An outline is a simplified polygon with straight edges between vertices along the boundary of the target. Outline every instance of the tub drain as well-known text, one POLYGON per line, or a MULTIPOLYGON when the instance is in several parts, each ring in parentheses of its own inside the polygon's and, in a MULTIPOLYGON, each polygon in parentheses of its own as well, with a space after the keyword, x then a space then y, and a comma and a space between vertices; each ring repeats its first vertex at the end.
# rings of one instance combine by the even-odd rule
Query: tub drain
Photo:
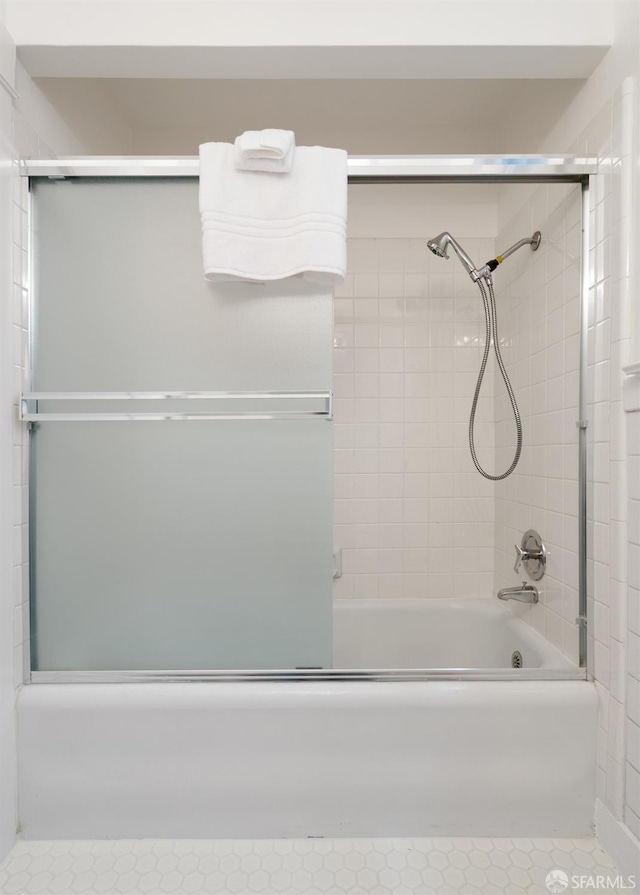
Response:
POLYGON ((511 666, 514 668, 523 668, 523 661, 522 656, 520 652, 516 650, 513 653, 511 659, 511 666))

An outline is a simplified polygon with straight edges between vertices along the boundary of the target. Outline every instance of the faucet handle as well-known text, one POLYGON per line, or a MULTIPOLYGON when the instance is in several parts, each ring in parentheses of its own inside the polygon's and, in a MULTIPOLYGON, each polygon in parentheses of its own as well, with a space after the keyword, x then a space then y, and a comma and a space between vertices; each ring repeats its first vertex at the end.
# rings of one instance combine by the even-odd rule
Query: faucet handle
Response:
POLYGON ((535 530, 531 529, 524 534, 520 545, 514 545, 516 554, 514 567, 514 571, 518 572, 523 565, 529 578, 535 581, 539 580, 544 576, 546 567, 547 558, 547 554, 545 546, 539 534, 535 530))

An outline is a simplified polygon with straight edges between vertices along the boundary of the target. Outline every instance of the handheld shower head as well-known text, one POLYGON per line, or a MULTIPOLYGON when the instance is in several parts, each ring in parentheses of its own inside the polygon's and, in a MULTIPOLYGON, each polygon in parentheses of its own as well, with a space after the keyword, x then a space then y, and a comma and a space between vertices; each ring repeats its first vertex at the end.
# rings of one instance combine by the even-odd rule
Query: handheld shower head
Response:
POLYGON ((427 242, 427 248, 437 256, 440 257, 448 258, 447 249, 449 242, 450 236, 447 232, 443 232, 432 240, 427 242))
POLYGON ((477 283, 481 293, 485 315, 485 344, 471 409, 469 424, 469 445, 473 463, 482 476, 493 481, 500 481, 508 477, 515 469, 520 459, 522 447, 522 423, 515 395, 501 356, 495 296, 493 286, 492 273, 506 258, 525 245, 530 245, 532 251, 537 251, 541 241, 541 235, 538 230, 530 237, 521 240, 488 262, 478 270, 470 258, 449 232, 445 231, 427 242, 427 248, 437 256, 448 258, 448 247, 451 245, 473 281, 477 283), (507 391, 513 412, 516 426, 516 450, 511 464, 505 472, 493 475, 485 471, 478 460, 475 447, 475 421, 479 396, 485 373, 492 341, 497 364, 507 391))
POLYGON ((448 247, 451 245, 468 273, 473 277, 476 271, 476 266, 467 254, 451 235, 448 231, 444 231, 433 239, 427 242, 427 246, 436 256, 448 259, 448 247))

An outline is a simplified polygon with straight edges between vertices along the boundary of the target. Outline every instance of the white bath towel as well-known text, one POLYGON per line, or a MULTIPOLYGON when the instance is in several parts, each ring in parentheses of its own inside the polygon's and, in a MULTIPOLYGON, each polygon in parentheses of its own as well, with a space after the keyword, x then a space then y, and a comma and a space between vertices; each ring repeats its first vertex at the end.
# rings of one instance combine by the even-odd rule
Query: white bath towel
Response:
POLYGON ((294 156, 295 144, 295 134, 291 131, 272 129, 267 129, 260 131, 246 131, 235 139, 236 167, 241 170, 264 171, 276 173, 287 173, 291 171, 294 156))
POLYGON ((264 282, 299 276, 318 283, 336 285, 344 280, 346 269, 347 154, 344 150, 317 147, 296 147, 292 171, 285 176, 270 173, 238 170, 235 164, 235 146, 227 143, 207 143, 200 146, 200 208, 202 225, 204 273, 207 280, 264 282))

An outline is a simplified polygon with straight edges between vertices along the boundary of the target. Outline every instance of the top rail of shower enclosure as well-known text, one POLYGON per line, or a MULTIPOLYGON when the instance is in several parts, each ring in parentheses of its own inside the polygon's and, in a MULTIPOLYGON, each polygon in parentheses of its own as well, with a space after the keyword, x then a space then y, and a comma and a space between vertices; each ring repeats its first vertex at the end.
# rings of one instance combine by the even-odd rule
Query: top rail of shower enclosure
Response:
MULTIPOLYGON (((529 154, 525 155, 415 155, 349 156, 347 166, 349 183, 539 183, 572 183, 582 185, 582 218, 580 306, 580 390, 577 425, 579 438, 578 502, 579 506, 579 553, 578 571, 579 615, 576 621, 579 631, 579 677, 585 673, 587 662, 587 398, 586 388, 589 273, 589 189, 591 176, 611 171, 618 160, 612 157, 594 157, 557 154, 529 154)), ((195 156, 172 157, 156 156, 90 156, 53 159, 30 159, 20 161, 19 174, 27 178, 75 178, 174 177, 195 178, 199 177, 199 158, 195 156)), ((438 679, 431 671, 415 671, 415 680, 438 679)), ((310 671, 297 668, 292 674, 295 680, 306 680, 310 671)), ((49 672, 34 672, 30 680, 48 681, 49 672)), ((467 678, 468 670, 447 671, 455 679, 467 678)), ((474 679, 494 679, 491 673, 473 671, 474 679)), ((56 680, 74 680, 74 672, 57 673, 56 680)), ((325 670, 327 679, 340 676, 345 672, 325 670)), ((373 672, 360 672, 365 679, 378 679, 373 672)), ((385 673, 385 680, 397 679, 395 671, 385 673)), ((129 675, 138 673, 125 671, 122 679, 127 680, 129 675)), ((159 672, 175 679, 171 672, 159 672)), ((270 673, 266 671, 264 680, 270 680, 270 673)), ((202 679, 196 671, 194 679, 202 679)))
MULTIPOLYGON (((438 182, 583 182, 590 175, 601 172, 612 164, 612 159, 558 155, 419 156, 349 156, 347 164, 349 183, 438 182)), ((21 164, 21 173, 28 177, 197 177, 199 173, 199 160, 197 156, 175 157, 110 156, 106 157, 72 157, 49 160, 40 159, 26 160, 21 164)))

